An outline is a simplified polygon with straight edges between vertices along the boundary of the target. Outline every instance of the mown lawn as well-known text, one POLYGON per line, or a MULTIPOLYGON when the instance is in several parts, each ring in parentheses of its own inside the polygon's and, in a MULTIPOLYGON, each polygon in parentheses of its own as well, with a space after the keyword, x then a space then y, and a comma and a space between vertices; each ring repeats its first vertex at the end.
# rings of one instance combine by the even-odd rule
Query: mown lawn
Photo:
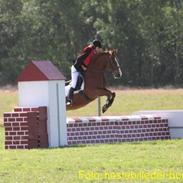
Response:
POLYGON ((2 122, 3 118, 3 114, 4 112, 8 112, 12 111, 14 107, 18 105, 18 101, 17 92, 16 88, 12 88, 13 87, 9 88, 6 88, 0 89, 0 123, 2 122))
MULTIPOLYGON (((183 140, 152 141, 132 143, 110 144, 83 146, 51 149, 19 150, 4 150, 4 129, 2 125, 0 125, 0 183, 24 183, 28 182, 33 183, 38 183, 42 182, 47 183, 62 183, 79 182, 83 183, 90 182, 133 182, 137 183, 142 182, 162 182, 166 183, 179 182, 183 182, 183 140)), ((178 90, 133 90, 117 91, 117 96, 114 104, 106 114, 107 115, 116 115, 131 114, 133 111, 147 109, 183 109, 183 89, 178 90)), ((4 111, 11 111, 13 107, 17 105, 17 100, 16 91, 5 91, 0 90, 0 108, 1 118, 4 111)), ((94 115, 96 103, 93 103, 87 107, 76 111, 68 112, 68 116, 89 115, 94 115)))
POLYGON ((0 182, 5 183, 3 182, 23 183, 27 182, 34 183, 44 182, 45 183, 61 183, 59 182, 67 183, 74 182, 72 183, 80 182, 84 183, 89 182, 153 182, 183 182, 183 140, 169 140, 167 141, 141 142, 137 143, 133 143, 111 144, 86 146, 63 148, 38 150, 0 150, 0 155, 1 159, 0 164, 0 182))
POLYGON ((0 150, 4 149, 4 129, 2 124, 0 124, 0 150))
MULTIPOLYGON (((151 110, 156 109, 154 110, 165 109, 183 109, 183 89, 123 89, 121 90, 113 90, 116 92, 116 96, 115 100, 113 104, 104 115, 127 115, 131 114, 135 111, 142 110, 151 110)), ((4 112, 8 112, 12 110, 14 107, 18 105, 18 102, 17 91, 14 87, 13 89, 0 89, 0 121, 2 121, 2 116, 4 112)), ((97 101, 95 101, 83 108, 76 110, 72 111, 68 111, 67 114, 69 116, 90 116, 97 115, 97 101)), ((106 99, 104 98, 106 97, 102 97, 102 103, 103 105, 106 99)))
MULTIPOLYGON (((172 109, 183 109, 183 89, 124 89, 120 90, 115 90, 116 92, 116 97, 113 104, 104 115, 127 115, 131 114, 135 111, 144 110, 151 110, 172 109)), ((95 101, 87 106, 87 107, 77 110, 73 111, 69 111, 67 114, 70 116, 90 116, 97 115, 97 101, 95 101)), ((102 103, 103 105, 106 99, 102 96, 102 103)))

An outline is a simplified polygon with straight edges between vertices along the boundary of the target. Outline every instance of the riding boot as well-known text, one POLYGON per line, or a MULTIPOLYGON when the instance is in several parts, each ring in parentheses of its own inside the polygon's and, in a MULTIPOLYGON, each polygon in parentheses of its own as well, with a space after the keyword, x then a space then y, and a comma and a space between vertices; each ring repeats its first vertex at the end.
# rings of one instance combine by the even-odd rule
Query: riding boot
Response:
POLYGON ((68 105, 72 104, 73 100, 73 98, 74 88, 71 87, 69 91, 69 93, 67 99, 67 105, 68 105))

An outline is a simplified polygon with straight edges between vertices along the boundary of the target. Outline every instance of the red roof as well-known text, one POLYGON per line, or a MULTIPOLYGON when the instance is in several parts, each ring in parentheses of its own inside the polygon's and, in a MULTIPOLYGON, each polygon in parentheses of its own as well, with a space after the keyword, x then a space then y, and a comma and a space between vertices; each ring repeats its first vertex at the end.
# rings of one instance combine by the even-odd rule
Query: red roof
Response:
POLYGON ((47 61, 31 61, 24 69, 19 76, 18 75, 17 81, 34 81, 51 80, 65 80, 65 79, 64 75, 60 72, 56 66, 51 63, 53 62, 47 61))

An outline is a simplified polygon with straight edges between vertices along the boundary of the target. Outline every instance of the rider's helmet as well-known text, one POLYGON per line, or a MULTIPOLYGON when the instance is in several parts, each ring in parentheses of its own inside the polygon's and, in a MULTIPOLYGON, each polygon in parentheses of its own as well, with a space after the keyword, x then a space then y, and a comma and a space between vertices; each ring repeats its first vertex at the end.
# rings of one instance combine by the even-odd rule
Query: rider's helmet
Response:
POLYGON ((95 40, 91 43, 96 47, 102 48, 102 46, 101 41, 100 41, 96 39, 97 40, 95 40))

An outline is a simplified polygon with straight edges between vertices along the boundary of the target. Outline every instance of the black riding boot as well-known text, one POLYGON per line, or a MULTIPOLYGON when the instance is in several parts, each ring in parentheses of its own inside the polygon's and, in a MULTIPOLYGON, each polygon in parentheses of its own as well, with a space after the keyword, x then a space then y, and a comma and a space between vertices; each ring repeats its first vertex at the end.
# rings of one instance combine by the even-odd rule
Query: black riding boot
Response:
POLYGON ((69 91, 69 93, 67 99, 67 105, 68 105, 72 104, 73 100, 73 98, 74 88, 71 87, 69 91))

